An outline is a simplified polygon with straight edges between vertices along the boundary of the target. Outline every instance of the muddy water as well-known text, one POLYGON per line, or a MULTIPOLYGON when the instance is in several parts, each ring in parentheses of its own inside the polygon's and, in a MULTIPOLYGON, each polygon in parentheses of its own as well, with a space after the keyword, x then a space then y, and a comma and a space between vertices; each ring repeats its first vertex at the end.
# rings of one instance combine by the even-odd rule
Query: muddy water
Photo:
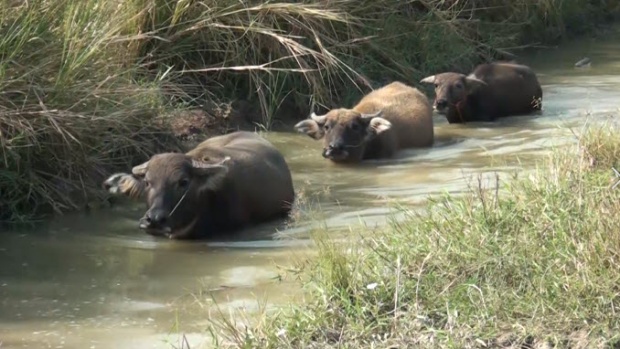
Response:
POLYGON ((294 301, 299 287, 291 281, 277 282, 282 272, 277 266, 290 266, 294 259, 310 252, 308 234, 314 225, 326 224, 337 229, 361 223, 368 225, 384 224, 392 204, 419 205, 427 196, 447 191, 455 193, 462 192, 473 174, 525 168, 551 148, 575 142, 573 135, 560 126, 573 126, 577 132, 588 117, 591 123, 619 115, 620 101, 620 41, 587 41, 522 59, 536 69, 544 86, 544 114, 506 119, 494 124, 448 125, 441 117, 436 118, 437 145, 432 149, 404 151, 395 159, 369 162, 355 168, 332 165, 320 156, 320 144, 303 135, 291 133, 272 133, 264 135, 284 152, 293 170, 294 179, 301 198, 295 222, 269 224, 244 232, 242 238, 231 241, 182 243, 152 238, 137 230, 137 220, 143 212, 143 205, 117 207, 104 212, 66 216, 33 229, 0 234, 0 348, 163 348, 182 347, 178 341, 179 333, 185 333, 192 348, 199 348, 207 339, 201 333, 210 317, 219 317, 210 306, 216 302, 225 313, 234 309, 260 310, 264 304, 276 305, 294 301), (573 64, 585 56, 592 58, 590 69, 574 69, 573 64))

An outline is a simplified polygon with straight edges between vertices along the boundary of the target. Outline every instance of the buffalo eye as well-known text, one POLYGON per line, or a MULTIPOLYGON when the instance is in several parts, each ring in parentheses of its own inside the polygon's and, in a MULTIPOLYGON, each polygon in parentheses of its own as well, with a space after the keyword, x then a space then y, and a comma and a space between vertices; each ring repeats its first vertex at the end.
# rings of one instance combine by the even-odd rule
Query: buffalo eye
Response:
POLYGON ((148 180, 144 180, 144 183, 146 188, 150 187, 150 181, 148 180))
POLYGON ((360 129, 360 128, 359 124, 355 123, 354 123, 352 124, 351 125, 351 129, 354 131, 359 131, 360 129))
POLYGON ((179 187, 183 188, 187 188, 189 185, 189 179, 185 178, 180 180, 179 181, 178 183, 179 187))
POLYGON ((463 88, 463 84, 459 82, 455 84, 455 86, 457 89, 461 89, 463 88))
POLYGON ((330 128, 331 127, 327 124, 326 123, 323 127, 325 131, 328 131, 330 128))

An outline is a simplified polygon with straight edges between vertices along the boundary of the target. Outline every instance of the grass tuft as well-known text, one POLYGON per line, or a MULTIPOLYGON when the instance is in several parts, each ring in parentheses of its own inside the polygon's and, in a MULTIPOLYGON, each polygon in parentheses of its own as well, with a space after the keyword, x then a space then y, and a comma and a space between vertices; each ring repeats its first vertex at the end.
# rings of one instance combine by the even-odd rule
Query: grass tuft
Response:
POLYGON ((336 242, 318 235, 318 257, 304 264, 308 301, 289 307, 260 321, 271 326, 245 328, 246 336, 235 336, 219 327, 220 347, 251 348, 352 348, 364 347, 520 348, 581 348, 617 344, 620 270, 620 224, 613 214, 620 209, 620 189, 611 189, 609 183, 617 180, 609 166, 620 156, 617 126, 591 129, 580 137, 580 145, 589 151, 558 151, 541 167, 525 176, 500 185, 502 190, 479 183, 468 195, 433 198, 423 212, 408 211, 408 218, 378 230, 358 232, 359 238, 336 242))

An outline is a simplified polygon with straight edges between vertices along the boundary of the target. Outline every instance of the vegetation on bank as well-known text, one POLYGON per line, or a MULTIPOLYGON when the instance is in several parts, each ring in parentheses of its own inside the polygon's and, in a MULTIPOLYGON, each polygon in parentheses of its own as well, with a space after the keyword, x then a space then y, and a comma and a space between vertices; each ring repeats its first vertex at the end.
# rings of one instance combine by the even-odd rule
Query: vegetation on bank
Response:
POLYGON ((42 212, 60 212, 80 208, 88 199, 101 195, 100 184, 106 174, 125 169, 159 150, 179 147, 174 138, 168 137, 169 125, 181 119, 189 108, 205 110, 193 121, 204 126, 219 122, 233 126, 246 119, 270 127, 277 116, 301 118, 312 108, 352 102, 361 93, 395 78, 415 84, 424 73, 449 68, 465 69, 482 60, 501 58, 516 47, 554 41, 570 33, 588 32, 592 23, 605 22, 620 11, 616 2, 588 0, 511 0, 475 1, 420 0, 416 1, 384 0, 287 1, 185 0, 134 0, 112 1, 84 0, 12 0, 0 2, 0 222, 25 219, 42 212))
POLYGON ((343 242, 333 242, 318 236, 318 258, 302 263, 301 276, 307 292, 307 301, 268 315, 246 329, 231 323, 216 323, 211 332, 219 335, 219 347, 252 348, 585 348, 616 348, 620 342, 620 318, 616 315, 620 305, 620 222, 615 215, 620 209, 620 187, 611 188, 618 180, 611 168, 620 166, 620 127, 593 129, 581 139, 579 150, 555 152, 545 165, 532 173, 502 184, 503 189, 476 187, 462 198, 449 196, 433 199, 422 213, 409 212, 407 219, 373 231, 364 231, 343 242))

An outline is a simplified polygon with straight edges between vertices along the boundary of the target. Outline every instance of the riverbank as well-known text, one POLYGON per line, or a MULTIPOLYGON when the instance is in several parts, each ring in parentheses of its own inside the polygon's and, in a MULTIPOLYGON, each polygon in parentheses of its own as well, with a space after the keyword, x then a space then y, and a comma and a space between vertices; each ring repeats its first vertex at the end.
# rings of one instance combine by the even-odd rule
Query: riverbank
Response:
POLYGON ((232 129, 276 128, 288 119, 301 119, 311 110, 349 104, 371 88, 396 78, 416 85, 422 75, 444 69, 466 70, 479 61, 505 58, 518 48, 556 42, 571 35, 590 33, 597 29, 590 25, 612 19, 619 12, 616 4, 593 5, 587 0, 541 1, 498 1, 495 7, 476 8, 474 0, 456 3, 430 0, 403 4, 400 0, 368 1, 339 1, 316 4, 218 2, 216 7, 210 1, 176 2, 172 8, 156 1, 138 0, 102 3, 95 0, 66 0, 58 1, 13 1, 0 3, 0 75, 0 136, 3 165, 0 170, 0 221, 26 221, 47 213, 81 209, 106 198, 99 183, 112 171, 124 170, 157 151, 182 148, 177 138, 190 138, 196 134, 227 132, 232 129))
POLYGON ((557 348, 616 347, 619 322, 615 313, 620 303, 617 286, 620 276, 620 224, 613 214, 620 209, 620 187, 612 188, 620 180, 611 169, 620 166, 619 126, 599 125, 579 137, 579 148, 557 150, 534 172, 504 183, 475 184, 466 196, 433 198, 422 213, 404 210, 406 219, 375 230, 353 231, 351 238, 336 243, 317 233, 318 256, 300 264, 302 283, 306 286, 307 300, 269 315, 250 328, 233 330, 234 326, 215 325, 211 332, 220 335, 220 347, 267 348, 417 347, 424 348, 557 348))

